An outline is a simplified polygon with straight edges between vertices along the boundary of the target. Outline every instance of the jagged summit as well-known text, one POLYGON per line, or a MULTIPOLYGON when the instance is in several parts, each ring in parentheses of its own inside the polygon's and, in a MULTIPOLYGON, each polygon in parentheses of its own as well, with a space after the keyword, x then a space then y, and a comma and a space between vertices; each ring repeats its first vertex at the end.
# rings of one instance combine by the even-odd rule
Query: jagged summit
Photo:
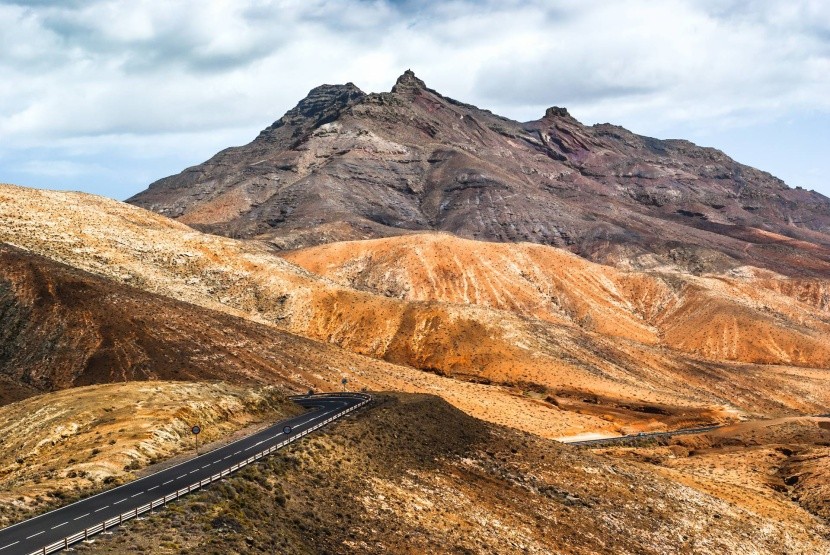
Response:
POLYGON ((410 69, 399 77, 390 93, 366 94, 353 84, 319 86, 250 144, 224 150, 205 163, 156 182, 129 201, 205 231, 232 236, 266 239, 279 248, 293 248, 341 240, 390 236, 420 230, 446 231, 468 238, 505 242, 525 241, 563 247, 592 260, 635 268, 671 266, 694 272, 724 271, 752 265, 790 274, 830 277, 830 199, 811 191, 790 189, 770 174, 738 163, 719 151, 679 140, 658 140, 609 125, 584 126, 564 108, 552 105, 541 119, 523 124, 453 100, 428 88, 410 69))
POLYGON ((313 88, 295 107, 290 110, 281 118, 260 133, 259 138, 272 141, 280 140, 279 131, 281 127, 288 126, 295 130, 290 135, 300 134, 299 129, 308 130, 336 118, 343 109, 365 97, 365 93, 352 83, 350 82, 343 85, 323 85, 313 88))
POLYGON ((350 82, 343 85, 323 85, 316 87, 310 91, 306 97, 298 103, 296 107, 286 113, 286 117, 310 117, 332 108, 341 108, 365 96, 365 93, 352 83, 350 82))
POLYGON ((572 117, 568 111, 567 108, 555 106, 552 106, 546 110, 545 115, 545 119, 559 117, 568 118, 572 117))
POLYGON ((401 93, 416 90, 423 90, 427 89, 426 84, 420 79, 419 79, 411 69, 407 69, 401 76, 399 76, 391 92, 396 93, 401 93))

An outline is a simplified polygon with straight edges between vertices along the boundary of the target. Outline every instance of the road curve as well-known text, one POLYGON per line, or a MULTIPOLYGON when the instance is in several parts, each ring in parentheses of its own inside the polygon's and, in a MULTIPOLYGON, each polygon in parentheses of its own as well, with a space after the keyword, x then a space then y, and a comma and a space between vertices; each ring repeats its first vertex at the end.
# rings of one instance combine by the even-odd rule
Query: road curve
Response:
POLYGON ((156 508, 219 479, 291 442, 368 403, 372 398, 364 393, 335 393, 291 398, 296 402, 312 411, 281 421, 264 430, 146 477, 142 478, 0 530, 0 555, 27 555, 53 553, 95 534, 112 528, 124 521, 156 508))

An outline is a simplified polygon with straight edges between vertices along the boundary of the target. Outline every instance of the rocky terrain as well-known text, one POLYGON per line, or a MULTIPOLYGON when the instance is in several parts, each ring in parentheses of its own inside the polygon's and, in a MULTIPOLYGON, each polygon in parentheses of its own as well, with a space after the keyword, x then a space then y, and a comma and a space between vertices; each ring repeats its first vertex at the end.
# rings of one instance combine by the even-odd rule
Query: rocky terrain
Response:
MULTIPOLYGON (((379 289, 332 274, 331 280, 278 257, 259 243, 208 235, 141 209, 89 195, 40 191, 7 186, 0 188, 0 240, 118 283, 267 325, 277 336, 310 352, 329 353, 330 359, 291 360, 293 382, 336 385, 346 375, 356 387, 437 393, 475 416, 554 438, 588 431, 610 433, 728 421, 742 414, 815 414, 830 405, 826 359, 827 286, 816 280, 788 278, 746 268, 727 276, 695 276, 669 272, 632 272, 592 264, 566 252, 541 245, 501 245, 455 239, 421 240, 428 266, 449 279, 436 284, 425 300, 379 289), (442 249, 449 247, 476 253, 483 264, 467 264, 476 291, 489 288, 517 302, 499 302, 494 295, 465 298, 442 293, 442 283, 462 279, 442 249), (538 274, 520 275, 523 267, 538 274)), ((414 261, 400 255, 399 239, 389 239, 388 255, 371 243, 381 274, 385 255, 397 257, 403 269, 414 261)), ((332 252, 332 268, 338 267, 337 245, 294 254, 297 262, 312 268, 315 252, 332 252)), ((405 274, 388 282, 407 287, 405 274)), ((266 347, 272 361, 283 355, 266 347)))
POLYGON ((776 364, 785 363, 823 368, 830 367, 830 281, 819 279, 795 279, 745 266, 728 274, 698 276, 666 268, 640 272, 624 271, 586 261, 564 250, 526 243, 510 244, 463 240, 447 234, 416 234, 393 238, 332 244, 284 253, 283 258, 342 284, 394 298, 480 306, 507 311, 561 325, 575 325, 587 331, 698 355, 712 360, 776 364))
POLYGON ((226 149, 204 163, 158 181, 128 201, 201 229, 229 236, 266 239, 277 248, 293 248, 341 240, 374 238, 427 230, 447 231, 462 237, 503 242, 531 242, 562 247, 591 260, 629 268, 651 268, 670 265, 692 272, 724 271, 746 265, 769 269, 784 275, 827 278, 830 274, 830 199, 814 192, 791 188, 767 173, 739 164, 721 152, 680 140, 658 140, 641 136, 611 124, 583 126, 562 108, 551 107, 541 119, 522 124, 443 96, 406 71, 389 93, 365 94, 352 84, 320 86, 246 146, 226 149))
POLYGON ((224 383, 196 383, 155 381, 77 387, 69 390, 41 395, 0 407, 0 527, 4 527, 25 515, 45 510, 133 478, 138 470, 159 463, 179 454, 191 457, 195 446, 189 428, 198 422, 204 431, 200 438, 204 445, 261 421, 269 422, 301 412, 301 408, 285 399, 285 389, 271 387, 255 388, 224 383))
POLYGON ((697 483, 683 475, 663 476, 653 464, 595 454, 472 419, 433 396, 382 395, 375 407, 336 424, 326 435, 314 436, 248 468, 236 476, 196 494, 143 521, 130 523, 113 535, 76 548, 79 552, 109 554, 150 553, 531 553, 618 554, 707 553, 762 554, 785 553, 830 553, 827 525, 779 492, 747 492, 743 503, 737 503, 724 492, 697 483), (762 506, 769 496, 781 511, 774 520, 762 506))
POLYGON ((38 393, 91 384, 165 379, 186 380, 231 380, 237 384, 277 384, 294 392, 337 385, 343 374, 356 366, 370 369, 378 363, 332 346, 302 338, 270 326, 146 291, 68 266, 11 246, 0 243, 0 371, 5 386, 0 394, 0 405, 38 393))
POLYGON ((791 417, 738 424, 698 436, 681 436, 658 441, 656 446, 643 445, 633 448, 615 448, 601 450, 604 454, 651 464, 660 475, 709 492, 733 504, 764 513, 770 520, 789 520, 803 509, 827 522, 830 511, 830 490, 827 479, 830 468, 830 418, 807 418, 791 417))
POLYGON ((220 441, 298 410, 284 396, 309 389, 333 390, 347 377, 349 388, 382 391, 374 406, 256 465, 110 537, 77 548, 94 553, 806 553, 830 554, 829 420, 809 417, 830 408, 830 200, 686 141, 650 139, 608 124, 585 127, 560 108, 552 108, 538 121, 519 123, 442 96, 407 71, 389 93, 365 94, 352 84, 320 86, 248 145, 223 151, 207 162, 157 182, 125 204, 92 195, 0 186, 0 526, 157 468, 189 453, 188 425, 198 419, 208 441, 220 441), (717 422, 733 424, 714 432, 594 451, 562 445, 552 439, 680 428, 717 422))

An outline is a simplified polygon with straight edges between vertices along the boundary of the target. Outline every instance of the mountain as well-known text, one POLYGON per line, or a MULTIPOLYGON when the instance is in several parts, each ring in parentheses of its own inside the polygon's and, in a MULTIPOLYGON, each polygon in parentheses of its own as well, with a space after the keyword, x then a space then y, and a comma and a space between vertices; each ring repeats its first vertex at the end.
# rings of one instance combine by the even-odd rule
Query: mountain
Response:
POLYGON ((670 266, 697 273, 724 271, 750 265, 786 275, 827 278, 830 274, 830 199, 812 191, 793 189, 769 174, 738 163, 721 152, 680 140, 661 140, 640 136, 612 124, 583 126, 563 108, 551 107, 540 120, 522 123, 443 97, 407 70, 389 93, 365 94, 351 84, 315 87, 298 105, 245 146, 226 149, 204 163, 158 181, 128 201, 205 231, 233 237, 266 239, 277 248, 288 249, 337 241, 383 237, 430 230, 447 231, 462 237, 501 242, 529 242, 562 247, 591 260, 636 269, 670 266))

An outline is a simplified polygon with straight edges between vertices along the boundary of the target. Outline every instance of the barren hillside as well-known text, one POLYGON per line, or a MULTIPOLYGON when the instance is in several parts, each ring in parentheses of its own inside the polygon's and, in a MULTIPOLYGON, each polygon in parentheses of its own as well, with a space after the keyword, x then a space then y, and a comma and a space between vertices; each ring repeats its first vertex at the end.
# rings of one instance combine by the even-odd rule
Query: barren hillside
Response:
POLYGON ((488 307, 563 325, 571 324, 591 332, 701 355, 711 360, 830 367, 830 283, 825 280, 788 278, 766 271, 745 267, 723 275, 706 274, 698 276, 668 268, 645 271, 624 271, 590 262, 561 249, 526 243, 510 244, 466 240, 446 234, 417 234, 385 239, 330 244, 281 254, 286 259, 341 284, 395 298, 488 307))
POLYGON ((76 496, 131 479, 135 470, 158 463, 176 454, 192 455, 194 447, 190 429, 193 424, 200 423, 205 432, 200 438, 206 443, 225 437, 249 424, 263 420, 272 421, 301 412, 301 408, 285 399, 285 389, 270 387, 254 388, 223 383, 192 383, 156 381, 89 386, 41 395, 0 408, 0 527, 4 527, 18 515, 31 511, 38 511, 76 496))
MULTIPOLYGON (((473 414, 499 422, 514 421, 516 426, 552 437, 575 431, 637 429, 691 424, 733 417, 740 412, 779 414, 791 411, 820 412, 830 404, 827 372, 802 361, 782 348, 774 366, 740 362, 730 363, 668 349, 653 342, 654 333, 671 327, 659 321, 660 306, 637 288, 652 279, 596 267, 599 283, 592 284, 587 272, 555 266, 556 260, 585 262, 548 248, 552 288, 584 287, 585 294, 577 310, 561 311, 561 322, 554 308, 533 317, 507 307, 394 298, 336 283, 281 259, 260 244, 204 234, 163 217, 124 204, 87 195, 41 191, 5 186, 0 189, 0 240, 121 283, 244 318, 399 365, 368 364, 367 358, 322 365, 321 382, 346 373, 369 387, 438 392, 473 414), (628 330, 623 333, 590 325, 591 313, 608 314, 628 330), (491 406, 507 406, 504 395, 525 396, 517 408, 502 414, 491 406), (458 380, 477 382, 483 396, 462 394, 458 380), (612 301, 600 297, 621 288, 612 301), (589 318, 574 317, 581 309, 589 318), (530 414, 518 407, 535 407, 530 414), (798 361, 803 367, 786 366, 798 361)), ((746 286, 777 299, 800 298, 809 310, 802 318, 802 329, 789 330, 787 321, 773 333, 799 333, 808 340, 823 329, 814 325, 826 310, 820 285, 811 288, 807 282, 782 286, 767 275, 764 287, 746 286)), ((704 276, 687 282, 704 289, 703 300, 717 293, 730 311, 731 301, 713 287, 723 280, 704 276)), ((670 279, 656 290, 676 296, 670 279)), ((807 357, 825 356, 820 344, 807 357)), ((762 342, 758 352, 769 353, 768 344, 762 342)), ((298 363, 314 375, 315 366, 298 363)))
POLYGON ((791 417, 741 423, 698 436, 681 436, 659 441, 657 445, 605 449, 601 452, 626 459, 647 462, 660 475, 720 497, 730 503, 764 515, 771 520, 803 519, 804 509, 827 523, 830 516, 830 490, 827 479, 830 462, 830 418, 799 418, 791 417))
POLYGON ((830 553, 827 525, 782 495, 748 491, 742 503, 691 481, 686 475, 664 476, 654 465, 609 458, 474 420, 432 396, 382 395, 379 406, 338 423, 325 435, 314 436, 244 470, 237 476, 175 504, 170 509, 141 522, 132 522, 120 531, 78 551, 106 554, 149 552, 162 554, 219 553, 470 553, 594 554, 732 553, 737 554, 830 553), (767 518, 771 508, 780 508, 776 520, 767 518))
POLYGON ((168 379, 195 381, 224 379, 239 384, 278 384, 297 393, 310 387, 335 387, 343 376, 359 366, 370 374, 373 368, 386 365, 327 344, 300 337, 270 326, 152 293, 62 264, 18 248, 0 244, 0 366, 0 375, 11 385, 3 390, 3 403, 41 392, 99 383, 168 379))

